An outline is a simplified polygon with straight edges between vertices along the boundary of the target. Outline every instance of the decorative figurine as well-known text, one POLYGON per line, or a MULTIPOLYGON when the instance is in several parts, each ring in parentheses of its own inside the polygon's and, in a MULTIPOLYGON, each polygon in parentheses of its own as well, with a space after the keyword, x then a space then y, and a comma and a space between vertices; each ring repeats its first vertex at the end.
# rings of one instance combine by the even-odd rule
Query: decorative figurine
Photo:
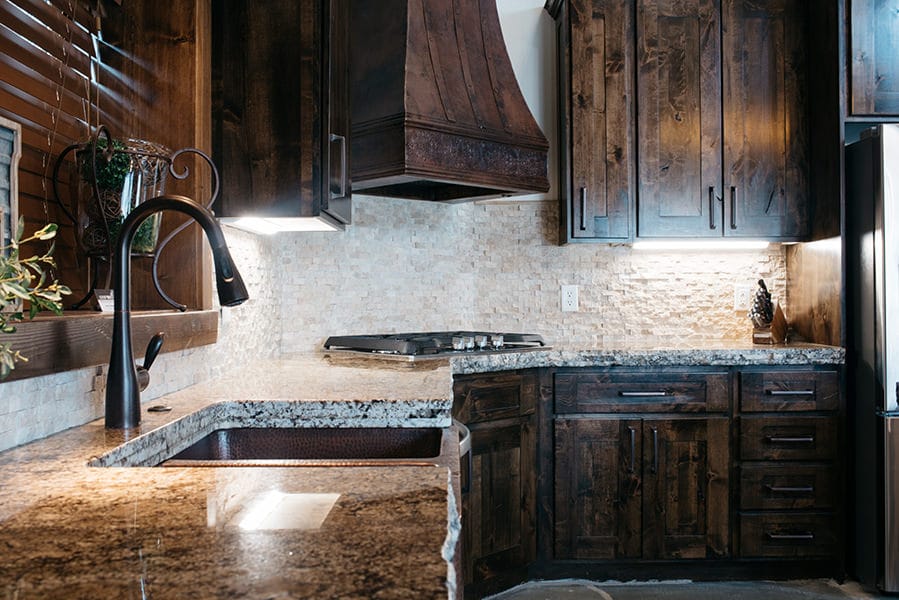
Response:
POLYGON ((786 318, 779 304, 773 301, 764 280, 759 279, 757 290, 747 315, 753 323, 752 343, 757 344, 778 344, 786 342, 788 327, 786 318))
POLYGON ((748 315, 756 329, 762 329, 770 327, 773 317, 774 312, 770 294, 763 279, 758 279, 758 288, 756 292, 751 306, 748 315))

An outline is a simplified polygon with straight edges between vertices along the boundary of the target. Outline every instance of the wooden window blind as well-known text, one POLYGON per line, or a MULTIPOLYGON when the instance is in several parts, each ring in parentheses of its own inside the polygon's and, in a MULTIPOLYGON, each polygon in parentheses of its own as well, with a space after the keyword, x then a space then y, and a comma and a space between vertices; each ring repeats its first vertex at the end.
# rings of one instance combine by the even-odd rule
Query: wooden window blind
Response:
MULTIPOLYGON (((103 106, 103 65, 99 58, 99 14, 83 0, 0 0, 0 114, 22 125, 22 154, 19 171, 19 211, 25 218, 27 231, 35 230, 48 222, 57 222, 61 228, 55 256, 60 269, 59 277, 80 295, 86 286, 82 274, 86 261, 76 253, 72 223, 55 204, 52 178, 55 159, 68 145, 86 140, 98 123, 112 125, 115 115, 103 106)), ((68 177, 60 177, 60 194, 67 206, 71 206, 67 185, 68 177)))

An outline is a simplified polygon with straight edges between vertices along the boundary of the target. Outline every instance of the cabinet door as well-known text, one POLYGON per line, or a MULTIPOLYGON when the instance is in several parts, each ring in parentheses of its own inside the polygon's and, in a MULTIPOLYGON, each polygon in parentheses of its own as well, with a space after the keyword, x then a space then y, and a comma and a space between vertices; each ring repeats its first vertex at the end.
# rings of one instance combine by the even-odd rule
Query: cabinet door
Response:
POLYGON ((567 4, 569 29, 565 31, 564 11, 559 40, 564 44, 566 33, 569 43, 559 51, 567 52, 568 64, 563 66, 563 77, 569 77, 569 96, 562 99, 563 127, 566 133, 567 166, 571 173, 563 173, 563 180, 571 182, 567 189, 569 222, 567 236, 574 239, 589 238, 623 241, 630 237, 634 185, 633 52, 634 0, 572 0, 567 4))
POLYGON ((535 524, 536 488, 535 455, 536 451, 535 416, 470 425, 472 447, 471 451, 472 475, 469 491, 463 496, 462 519, 463 545, 464 550, 463 575, 465 583, 479 585, 507 575, 516 569, 523 569, 535 558, 536 550, 535 524))
POLYGON ((347 3, 342 0, 315 0, 263 2, 248 0, 217 0, 212 3, 213 33, 212 83, 213 97, 213 149, 221 176, 221 193, 214 207, 218 217, 306 218, 328 216, 344 224, 350 221, 350 188, 348 180, 348 71, 347 3))
POLYGON ((850 20, 851 67, 850 112, 854 115, 899 115, 899 11, 895 0, 852 0, 850 20))
POLYGON ((720 20, 717 0, 686 0, 682 2, 670 2, 666 0, 640 0, 637 18, 639 158, 638 237, 688 236, 693 237, 720 237, 722 233, 722 215, 720 203, 722 170, 721 153, 720 20))
POLYGON ((807 199, 808 141, 805 107, 807 101, 805 83, 806 61, 806 3, 802 0, 723 0, 724 114, 724 176, 725 236, 798 239, 807 234, 809 220, 807 199))
POLYGON ((644 456, 643 471, 644 484, 643 559, 687 559, 724 557, 728 554, 728 488, 729 472, 728 419, 724 417, 710 417, 701 419, 666 420, 646 419, 643 423, 644 456))
POLYGON ((555 420, 555 494, 554 559, 593 559, 637 558, 641 556, 642 504, 641 468, 643 448, 640 420, 592 417, 587 419, 569 418, 555 420))

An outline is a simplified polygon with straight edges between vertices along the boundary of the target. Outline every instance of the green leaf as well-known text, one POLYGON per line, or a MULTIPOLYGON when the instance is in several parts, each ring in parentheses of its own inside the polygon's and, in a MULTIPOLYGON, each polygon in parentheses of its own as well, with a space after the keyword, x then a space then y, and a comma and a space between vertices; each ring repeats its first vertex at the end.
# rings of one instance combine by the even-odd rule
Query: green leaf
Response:
POLYGON ((24 229, 25 225, 24 216, 20 216, 18 220, 16 234, 15 239, 16 241, 21 240, 24 233, 24 229))
POLYGON ((16 283, 1 283, 0 287, 5 293, 24 300, 30 300, 31 297, 26 288, 16 283))
POLYGON ((41 240, 47 240, 51 239, 55 236, 58 229, 58 225, 54 223, 49 223, 44 227, 36 232, 35 232, 34 236, 41 240))
MULTIPOLYGON (((44 299, 53 302, 62 302, 62 297, 57 291, 38 291, 34 292, 34 297, 44 299)), ((49 308, 48 306, 44 306, 44 308, 49 308)))

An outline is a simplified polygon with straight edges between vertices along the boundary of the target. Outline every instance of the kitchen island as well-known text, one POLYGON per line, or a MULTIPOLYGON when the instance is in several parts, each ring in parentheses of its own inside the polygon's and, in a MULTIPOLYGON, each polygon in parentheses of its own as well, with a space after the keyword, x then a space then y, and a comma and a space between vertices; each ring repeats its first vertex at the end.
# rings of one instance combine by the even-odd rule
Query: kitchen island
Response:
POLYGON ((546 367, 704 365, 806 365, 843 363, 842 348, 808 345, 771 347, 714 345, 706 347, 670 348, 555 349, 496 355, 468 355, 414 364, 311 354, 258 365, 229 378, 197 385, 144 404, 142 425, 134 432, 106 431, 101 419, 0 454, 0 591, 10 598, 201 597, 219 598, 326 597, 361 598, 443 598, 456 596, 457 543, 459 534, 457 454, 436 466, 348 467, 154 467, 157 461, 179 451, 217 427, 450 427, 453 375, 546 367), (252 509, 273 495, 279 494, 281 516, 247 522, 252 509), (157 404, 172 408, 169 412, 146 412, 157 404))

